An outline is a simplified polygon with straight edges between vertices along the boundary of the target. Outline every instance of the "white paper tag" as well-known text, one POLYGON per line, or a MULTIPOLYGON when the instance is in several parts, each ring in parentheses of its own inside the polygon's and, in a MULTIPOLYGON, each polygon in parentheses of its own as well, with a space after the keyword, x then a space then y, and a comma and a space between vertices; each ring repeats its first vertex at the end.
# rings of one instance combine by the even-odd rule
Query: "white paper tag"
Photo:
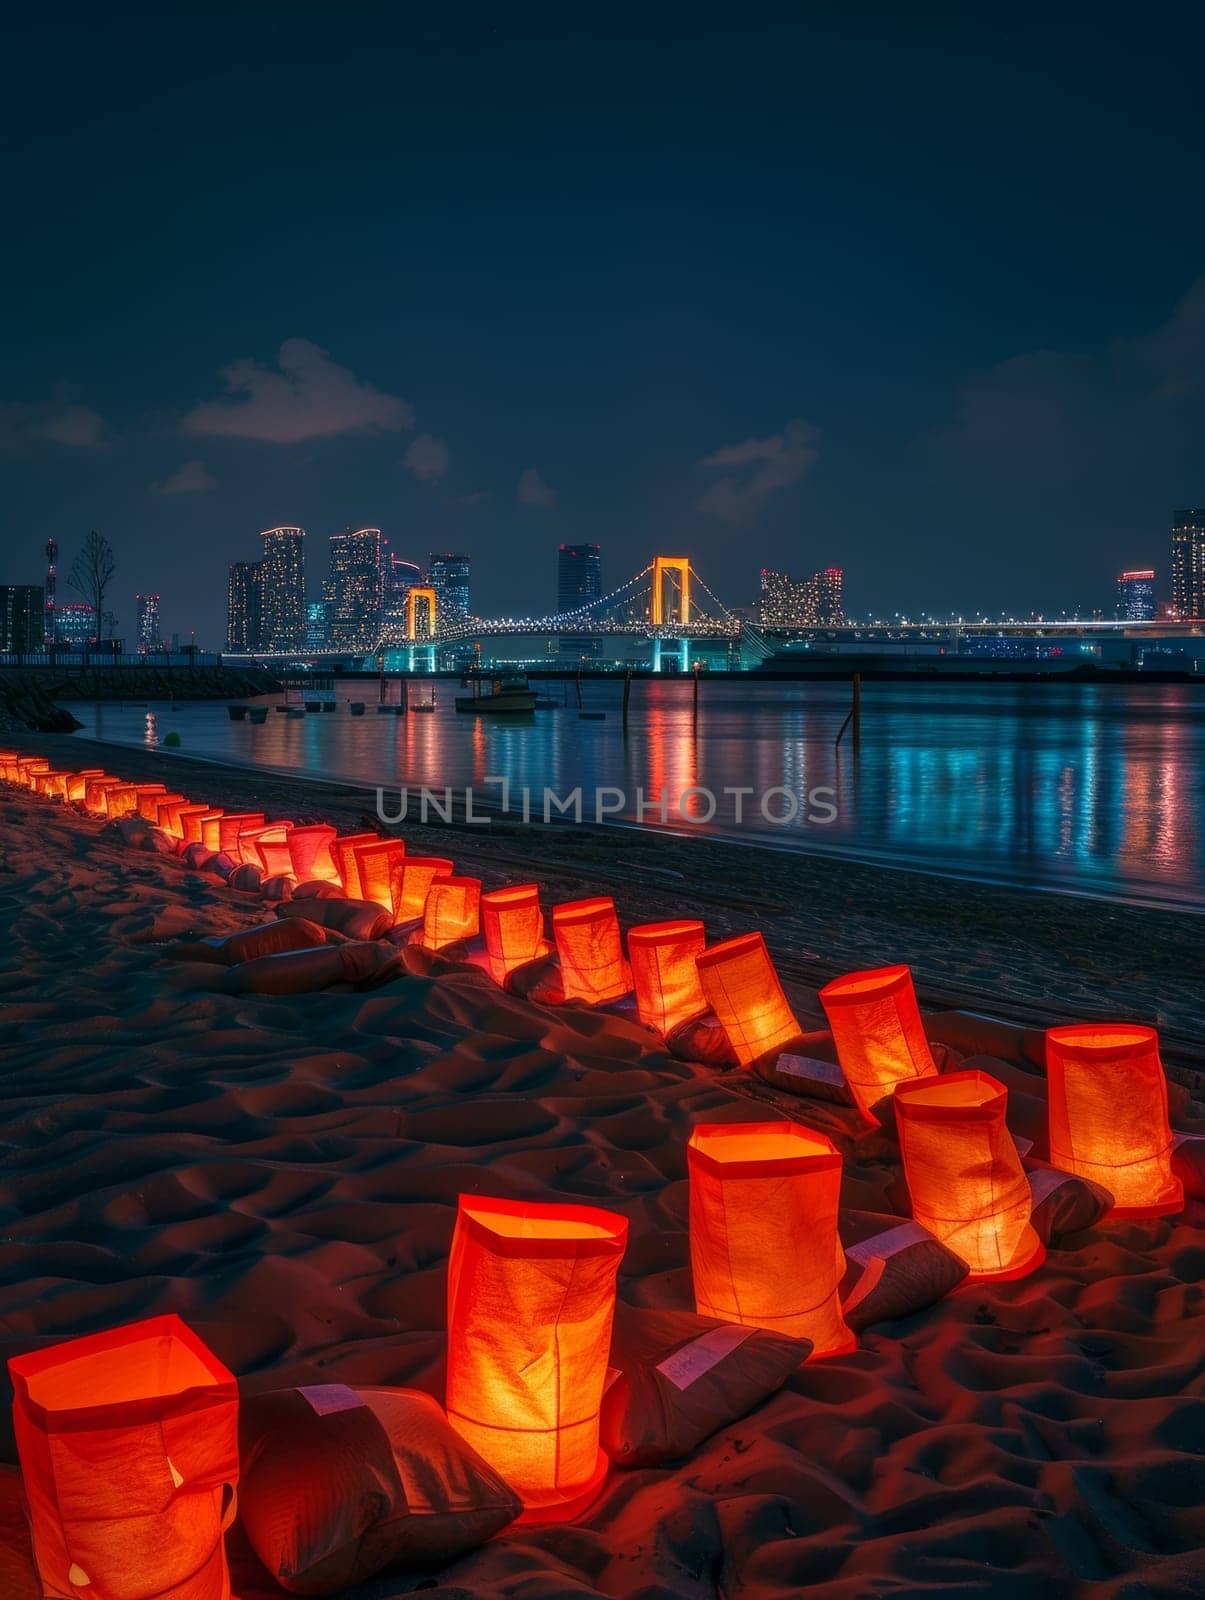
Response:
POLYGON ((1054 1168, 1042 1168, 1027 1174, 1034 1207, 1040 1204, 1059 1187, 1072 1180, 1073 1175, 1054 1168))
POLYGON ((839 1065, 814 1058, 790 1054, 782 1054, 777 1059, 776 1070, 787 1075, 825 1083, 836 1086, 843 1086, 846 1081, 839 1065))
POLYGON ((298 1392, 303 1395, 315 1413, 320 1416, 342 1412, 363 1407, 366 1403, 356 1391, 345 1385, 331 1384, 305 1387, 299 1388, 298 1392))
POLYGON ((911 1245, 931 1239, 932 1235, 916 1221, 910 1221, 864 1240, 845 1250, 846 1259, 851 1259, 864 1268, 874 1258, 886 1259, 911 1245))
POLYGON ((684 1390, 732 1351, 737 1348, 755 1332, 755 1328, 739 1325, 723 1325, 706 1332, 660 1362, 656 1370, 679 1390, 684 1390))

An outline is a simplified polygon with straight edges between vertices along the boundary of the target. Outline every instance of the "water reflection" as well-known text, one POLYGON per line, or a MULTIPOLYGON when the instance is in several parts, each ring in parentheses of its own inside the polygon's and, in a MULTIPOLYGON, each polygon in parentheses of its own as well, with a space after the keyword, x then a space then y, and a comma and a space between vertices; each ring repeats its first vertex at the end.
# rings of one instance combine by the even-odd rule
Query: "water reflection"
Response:
POLYGON ((606 711, 606 720, 579 720, 573 701, 514 724, 457 714, 446 692, 432 715, 350 717, 345 702, 363 689, 342 685, 338 713, 292 718, 270 713, 264 725, 229 721, 224 705, 74 706, 87 735, 142 745, 179 731, 182 752, 389 788, 477 788, 485 805, 498 800, 486 779, 507 777, 516 814, 525 787, 538 816, 546 787, 563 797, 580 786, 587 818, 599 788, 625 795, 621 816, 636 820, 643 790, 646 823, 656 823, 659 793, 666 790, 668 826, 727 834, 787 848, 824 850, 1017 882, 1205 906, 1205 729, 1199 689, 1166 685, 874 685, 864 688, 861 747, 833 742, 850 704, 848 686, 705 679, 695 720, 690 681, 634 682, 629 727, 622 731, 620 682, 591 683, 589 706, 606 711), (831 791, 837 818, 826 827, 805 799, 792 826, 774 827, 758 803, 760 794, 783 788, 800 797, 831 791), (715 793, 715 815, 705 824, 678 815, 679 797, 701 787, 715 793))

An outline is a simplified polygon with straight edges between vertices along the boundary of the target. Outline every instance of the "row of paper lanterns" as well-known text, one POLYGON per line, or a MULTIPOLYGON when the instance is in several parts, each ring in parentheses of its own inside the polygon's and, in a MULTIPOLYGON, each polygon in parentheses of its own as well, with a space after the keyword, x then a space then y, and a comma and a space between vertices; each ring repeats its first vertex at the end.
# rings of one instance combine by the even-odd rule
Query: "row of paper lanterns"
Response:
MULTIPOLYGON (((498 981, 556 947, 566 996, 604 1004, 634 991, 640 1020, 663 1036, 712 1009, 743 1066, 790 1043, 801 1032, 759 933, 706 948, 701 922, 680 920, 632 928, 625 959, 613 903, 602 897, 555 907, 550 944, 535 884, 482 893, 479 880, 454 877, 450 860, 406 856, 403 842, 278 822, 194 804, 162 785, 133 785, 99 772, 55 773, 44 760, 0 753, 0 776, 111 817, 137 813, 174 835, 303 882, 337 882, 349 896, 378 900, 400 922, 421 920, 420 941, 437 950, 484 932, 487 967, 498 981)), ((606 1468, 598 1444, 598 1418, 626 1220, 602 1208, 461 1197, 449 1264, 447 1412, 455 1428, 517 1489, 533 1519, 572 1515, 596 1495, 606 1468)), ((915 1219, 963 1259, 974 1279, 1016 1278, 1039 1266, 1045 1251, 1032 1227, 1030 1189, 1006 1121, 1007 1091, 986 1071, 936 1072, 907 967, 841 977, 820 991, 841 1066, 864 1118, 890 1094, 915 1219)), ((803 1125, 786 1123, 697 1124, 688 1144, 690 1252, 696 1309, 703 1315, 810 1339, 817 1359, 854 1347, 839 1304, 844 1258, 837 1228, 842 1162, 831 1139, 803 1125)), ((1166 1086, 1154 1029, 1118 1024, 1050 1029, 1047 1044, 1051 1164, 1109 1188, 1117 1215, 1163 1215, 1183 1206, 1183 1187, 1172 1172, 1166 1086)), ((129 1353, 140 1336, 137 1326, 13 1360, 18 1437, 44 1580, 63 1581, 63 1476, 55 1442, 118 1429, 162 1385, 180 1414, 192 1417, 230 1374, 201 1375, 197 1362, 218 1365, 193 1336, 155 1330, 157 1360, 129 1353)), ((216 1512, 212 1481, 186 1473, 187 1448, 164 1443, 172 1469, 216 1512)))

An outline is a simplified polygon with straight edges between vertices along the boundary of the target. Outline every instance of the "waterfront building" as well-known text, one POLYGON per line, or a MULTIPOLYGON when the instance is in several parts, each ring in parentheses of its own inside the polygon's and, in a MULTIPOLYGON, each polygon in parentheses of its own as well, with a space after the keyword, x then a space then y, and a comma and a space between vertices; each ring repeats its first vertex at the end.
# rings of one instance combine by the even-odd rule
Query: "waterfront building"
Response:
POLYGON ((803 579, 794 579, 789 574, 771 569, 762 569, 760 577, 759 618, 763 627, 795 627, 840 624, 843 620, 843 569, 830 567, 803 579))
MULTIPOLYGON (((562 544, 558 547, 556 612, 562 614, 577 611, 602 595, 601 557, 600 546, 595 543, 562 544)), ((580 658, 601 655, 602 639, 581 635, 563 635, 559 641, 560 654, 580 658)))
POLYGON ((280 526, 263 532, 261 637, 260 648, 268 652, 287 652, 305 650, 305 530, 295 526, 280 526))
POLYGON ((234 653, 253 653, 262 648, 263 576, 263 562, 236 562, 228 568, 228 601, 227 650, 234 653))
POLYGON ((70 648, 82 648, 95 640, 97 635, 95 612, 92 606, 83 602, 64 602, 56 607, 57 642, 70 648))
POLYGON ((1117 580, 1117 617, 1126 621, 1152 621, 1156 614, 1155 589, 1155 574, 1153 568, 1122 571, 1117 580))
POLYGON ((1172 602, 1178 616, 1182 618, 1205 618, 1205 507, 1176 510, 1173 517, 1172 538, 1172 602))
POLYGON ((323 587, 323 599, 327 606, 326 621, 330 649, 364 652, 375 649, 381 633, 383 586, 382 536, 379 528, 365 527, 330 536, 329 544, 329 573, 323 587))
POLYGON ((435 589, 437 598, 437 618, 449 620, 468 617, 470 613, 470 557, 451 553, 431 553, 427 578, 428 585, 435 589))
POLYGON ((140 593, 136 595, 137 619, 137 646, 139 654, 161 651, 163 647, 160 632, 160 595, 144 595, 140 593))
POLYGON ((27 653, 41 650, 44 644, 45 618, 45 590, 41 585, 0 585, 0 651, 7 653, 27 653))

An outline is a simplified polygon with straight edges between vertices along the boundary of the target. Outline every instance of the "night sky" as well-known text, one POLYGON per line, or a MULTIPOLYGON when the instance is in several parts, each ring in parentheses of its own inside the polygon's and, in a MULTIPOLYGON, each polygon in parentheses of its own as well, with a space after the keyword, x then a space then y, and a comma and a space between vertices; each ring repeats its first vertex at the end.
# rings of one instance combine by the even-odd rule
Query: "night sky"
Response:
POLYGON ((90 526, 115 544, 117 632, 133 635, 135 589, 161 591, 164 628, 221 647, 227 562, 257 556, 260 528, 297 521, 311 533, 311 588, 322 575, 329 532, 379 523, 400 555, 464 549, 475 561, 474 607, 492 613, 551 610, 558 541, 598 540, 607 588, 660 552, 692 554, 704 578, 730 603, 753 598, 759 566, 843 566, 852 610, 1108 605, 1118 567, 1153 563, 1166 593, 1171 508, 1205 503, 1205 30, 1198 7, 1022 7, 805 5, 779 9, 694 6, 648 8, 363 7, 9 8, 1 86, 5 206, 0 431, 4 581, 40 581, 44 539, 58 536, 64 569, 90 526))

